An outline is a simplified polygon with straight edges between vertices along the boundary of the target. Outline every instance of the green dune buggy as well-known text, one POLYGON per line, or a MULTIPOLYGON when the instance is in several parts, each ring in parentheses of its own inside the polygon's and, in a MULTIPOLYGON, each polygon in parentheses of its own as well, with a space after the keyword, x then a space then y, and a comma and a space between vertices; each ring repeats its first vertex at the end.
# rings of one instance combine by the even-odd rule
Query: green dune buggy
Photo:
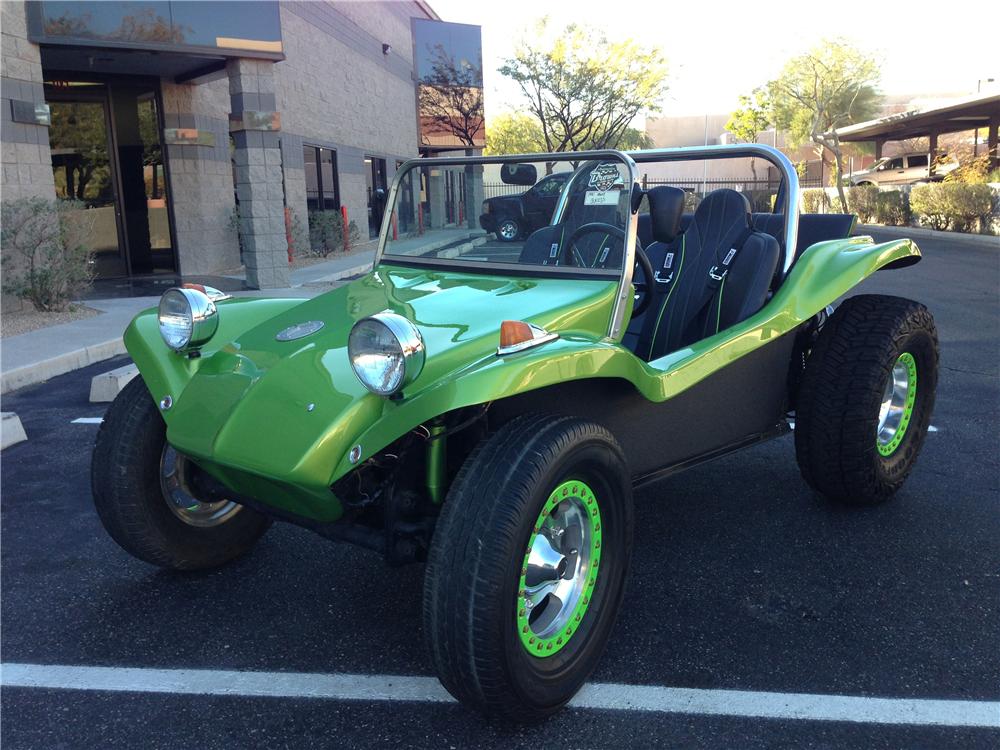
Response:
POLYGON ((425 560, 424 633, 439 679, 458 700, 490 714, 531 722, 569 702, 597 663, 613 628, 628 572, 633 521, 632 492, 666 475, 794 430, 795 454, 808 485, 832 501, 863 505, 885 501, 901 488, 924 442, 934 401, 938 354, 934 319, 920 303, 864 294, 835 303, 876 270, 906 267, 921 258, 914 242, 852 237, 853 216, 799 216, 796 171, 779 151, 753 145, 689 149, 428 159, 406 162, 395 176, 372 272, 313 299, 232 299, 210 288, 181 285, 130 324, 124 341, 141 374, 111 404, 95 445, 92 476, 96 508, 111 537, 129 553, 152 564, 184 570, 219 566, 248 551, 275 519, 377 551, 392 565, 425 560), (521 192, 549 174, 567 175, 549 222, 518 241, 499 241, 482 228, 478 209, 496 195, 521 192), (750 158, 770 162, 769 181, 712 189, 683 162, 730 159, 736 171, 750 158))

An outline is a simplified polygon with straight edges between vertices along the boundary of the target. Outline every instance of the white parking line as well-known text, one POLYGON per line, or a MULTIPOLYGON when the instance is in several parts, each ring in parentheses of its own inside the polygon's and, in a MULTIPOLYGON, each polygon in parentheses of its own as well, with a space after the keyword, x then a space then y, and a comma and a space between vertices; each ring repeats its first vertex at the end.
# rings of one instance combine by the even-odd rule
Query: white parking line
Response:
MULTIPOLYGON (((420 676, 253 672, 239 671, 97 667, 8 663, 0 666, 0 686, 9 687, 181 694, 443 703, 454 701, 435 678, 420 676)), ((873 724, 933 725, 1000 728, 1000 702, 892 698, 680 688, 603 683, 586 685, 569 705, 580 708, 666 713, 752 717, 793 720, 840 721, 873 724)))
POLYGON ((103 417, 85 417, 83 418, 78 418, 71 421, 72 424, 100 424, 104 421, 103 417))

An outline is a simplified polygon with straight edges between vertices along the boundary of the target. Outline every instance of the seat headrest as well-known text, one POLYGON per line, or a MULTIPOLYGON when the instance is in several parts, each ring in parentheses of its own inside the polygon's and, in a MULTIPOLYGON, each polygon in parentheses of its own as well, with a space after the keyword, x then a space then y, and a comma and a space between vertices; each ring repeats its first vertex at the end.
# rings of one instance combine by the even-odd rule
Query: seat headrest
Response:
POLYGON ((723 188, 710 192, 697 207, 691 223, 699 234, 703 244, 715 247, 729 246, 750 227, 751 215, 751 207, 747 198, 741 193, 731 189, 723 188))
POLYGON ((669 186, 658 186, 646 191, 649 205, 652 239, 658 242, 671 243, 680 232, 680 224, 684 206, 685 195, 684 191, 678 188, 669 186))

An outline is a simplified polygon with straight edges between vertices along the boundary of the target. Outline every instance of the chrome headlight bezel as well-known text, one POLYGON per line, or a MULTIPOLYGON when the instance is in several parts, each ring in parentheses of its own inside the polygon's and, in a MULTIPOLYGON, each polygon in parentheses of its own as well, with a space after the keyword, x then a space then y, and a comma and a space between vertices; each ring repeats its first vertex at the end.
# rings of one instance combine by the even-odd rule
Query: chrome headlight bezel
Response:
POLYGON ((425 349, 422 337, 415 325, 404 316, 388 311, 384 311, 357 321, 350 332, 348 340, 348 355, 352 368, 360 382, 373 393, 386 397, 394 395, 413 382, 421 372, 425 361, 425 349), (400 369, 400 373, 387 381, 374 377, 372 372, 359 362, 359 357, 373 354, 360 339, 365 328, 371 326, 382 326, 394 340, 397 351, 383 355, 385 365, 381 372, 385 373, 391 368, 400 369), (396 357, 401 366, 397 368, 396 357))
POLYGON ((215 303, 211 297, 198 289, 187 287, 173 287, 165 292, 161 297, 158 309, 158 324, 161 336, 168 347, 179 353, 191 351, 205 344, 215 333, 218 327, 218 312, 215 303), (165 308, 173 303, 178 304, 187 323, 187 335, 179 337, 176 332, 169 332, 165 319, 170 313, 165 308))

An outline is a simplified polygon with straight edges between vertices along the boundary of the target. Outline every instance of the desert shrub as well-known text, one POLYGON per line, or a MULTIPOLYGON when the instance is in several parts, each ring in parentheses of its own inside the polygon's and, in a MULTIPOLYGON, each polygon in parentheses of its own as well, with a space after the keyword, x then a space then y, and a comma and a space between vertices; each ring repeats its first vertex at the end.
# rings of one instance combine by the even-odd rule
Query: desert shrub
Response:
POLYGON ((970 184, 954 182, 946 182, 915 186, 911 192, 910 203, 912 210, 920 217, 922 222, 937 230, 952 229, 956 231, 967 231, 977 222, 987 222, 991 213, 993 204, 993 193, 987 184, 970 184))
POLYGON ((926 184, 914 186, 910 194, 910 205, 912 210, 919 218, 921 224, 925 224, 936 230, 943 230, 948 228, 949 218, 940 184, 926 184))
POLYGON ((907 194, 901 191, 885 191, 876 193, 875 214, 876 223, 889 226, 907 226, 910 221, 910 208, 907 194))
POLYGON ((806 213, 824 213, 829 206, 829 198, 824 189, 809 189, 801 191, 803 210, 806 213))
MULTIPOLYGON (((313 253, 325 257, 332 253, 344 250, 344 228, 342 215, 339 211, 327 210, 320 211, 310 211, 308 215, 308 226, 309 243, 313 253)), ((348 225, 348 242, 352 245, 356 244, 360 238, 360 233, 355 222, 351 221, 348 225)))
POLYGON ((879 189, 873 185, 861 185, 848 188, 847 194, 849 207, 852 212, 858 215, 859 220, 863 223, 870 223, 872 219, 876 217, 879 197, 879 189))
POLYGON ((0 219, 0 245, 4 273, 3 291, 30 302, 40 311, 63 311, 94 279, 93 253, 86 241, 93 223, 81 201, 53 201, 38 197, 3 201, 0 219))

